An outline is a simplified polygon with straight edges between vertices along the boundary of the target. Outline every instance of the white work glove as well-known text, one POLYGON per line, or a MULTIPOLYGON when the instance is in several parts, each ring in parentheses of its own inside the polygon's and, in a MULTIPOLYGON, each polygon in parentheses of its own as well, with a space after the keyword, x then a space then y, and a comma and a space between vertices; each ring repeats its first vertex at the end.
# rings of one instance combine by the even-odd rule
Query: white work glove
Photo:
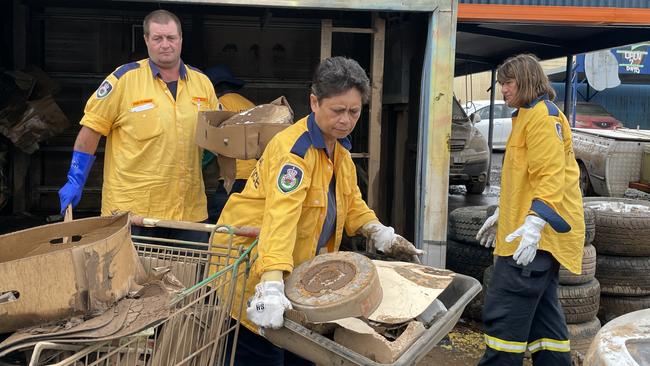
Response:
POLYGON ((358 232, 368 239, 368 246, 380 251, 388 255, 394 256, 399 254, 414 255, 420 256, 424 254, 424 251, 418 249, 411 243, 401 236, 395 233, 393 228, 385 226, 380 223, 375 221, 364 225, 358 232))
POLYGON ((265 328, 279 329, 283 326, 284 320, 284 311, 288 309, 292 309, 292 305, 286 297, 284 293, 284 283, 281 281, 267 281, 256 284, 256 290, 255 294, 250 300, 246 310, 248 319, 260 327, 265 328))
POLYGON ((518 237, 522 237, 520 243, 513 256, 513 258, 517 264, 525 266, 532 262, 535 257, 541 237, 541 233, 546 223, 546 221, 539 217, 532 215, 526 216, 524 224, 506 237, 506 242, 510 243, 518 237))
POLYGON ((496 241, 497 227, 499 212, 498 206, 491 217, 488 217, 482 226, 477 233, 476 238, 480 243, 483 246, 487 248, 494 247, 496 241))

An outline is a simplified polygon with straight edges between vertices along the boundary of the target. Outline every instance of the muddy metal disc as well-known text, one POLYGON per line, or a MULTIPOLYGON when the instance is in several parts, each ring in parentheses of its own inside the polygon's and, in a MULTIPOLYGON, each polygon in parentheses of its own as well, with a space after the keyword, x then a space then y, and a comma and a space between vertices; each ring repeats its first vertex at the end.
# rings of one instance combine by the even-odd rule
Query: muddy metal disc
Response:
POLYGON ((298 266, 287 279, 285 290, 286 296, 292 303, 295 309, 304 312, 309 322, 323 322, 347 317, 368 316, 378 307, 382 297, 382 291, 376 268, 372 261, 363 255, 351 252, 337 252, 320 255, 309 261, 298 266))

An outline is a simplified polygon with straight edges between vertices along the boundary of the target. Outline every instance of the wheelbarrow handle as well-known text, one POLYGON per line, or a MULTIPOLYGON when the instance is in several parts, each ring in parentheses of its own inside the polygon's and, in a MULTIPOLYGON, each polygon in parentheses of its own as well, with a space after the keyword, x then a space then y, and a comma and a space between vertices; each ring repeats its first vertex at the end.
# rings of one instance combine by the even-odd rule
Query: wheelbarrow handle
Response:
POLYGON ((151 218, 147 218, 136 215, 131 215, 130 219, 131 225, 142 226, 148 226, 197 231, 205 232, 230 233, 231 228, 234 235, 249 237, 255 238, 259 236, 260 230, 259 228, 244 226, 239 227, 191 222, 168 220, 163 220, 151 218))

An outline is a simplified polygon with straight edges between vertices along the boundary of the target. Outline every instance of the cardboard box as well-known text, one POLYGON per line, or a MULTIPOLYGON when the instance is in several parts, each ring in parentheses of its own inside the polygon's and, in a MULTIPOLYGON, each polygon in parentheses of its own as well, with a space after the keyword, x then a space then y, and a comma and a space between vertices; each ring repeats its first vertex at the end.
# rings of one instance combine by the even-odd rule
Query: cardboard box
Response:
POLYGON ((42 226, 0 236, 0 294, 11 292, 17 295, 10 301, 0 302, 0 333, 9 332, 25 327, 47 323, 77 315, 101 313, 132 291, 139 288, 138 283, 144 283, 145 273, 131 240, 128 214, 109 217, 98 217, 42 226), (71 243, 63 243, 63 237, 72 237, 71 243))
POLYGON ((285 97, 281 97, 268 104, 262 104, 241 113, 222 111, 209 111, 199 112, 196 134, 196 143, 201 147, 219 156, 244 160, 253 159, 259 159, 271 138, 293 123, 293 113, 285 97))
POLYGON ((391 341, 360 320, 355 318, 347 318, 348 321, 353 320, 357 323, 349 323, 336 329, 334 335, 334 341, 345 347, 358 353, 376 362, 386 364, 390 364, 394 362, 424 333, 425 329, 422 323, 415 321, 409 322, 406 328, 396 339, 391 341))

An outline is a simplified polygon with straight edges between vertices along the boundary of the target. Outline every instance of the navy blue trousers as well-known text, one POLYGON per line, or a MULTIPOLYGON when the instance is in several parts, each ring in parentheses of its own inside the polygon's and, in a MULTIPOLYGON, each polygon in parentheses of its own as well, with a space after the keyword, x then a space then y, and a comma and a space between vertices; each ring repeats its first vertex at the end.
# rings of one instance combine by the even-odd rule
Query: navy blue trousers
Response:
POLYGON ((210 196, 208 203, 208 208, 209 222, 213 224, 217 222, 224 207, 230 195, 234 193, 240 193, 244 188, 246 184, 247 180, 245 179, 236 179, 230 192, 230 194, 226 191, 222 180, 219 180, 215 193, 211 198, 210 196))
POLYGON ((566 321, 557 294, 559 271, 559 263, 547 252, 539 250, 535 258, 528 266, 518 266, 511 257, 498 257, 494 267, 493 275, 487 291, 483 313, 486 341, 486 351, 479 365, 484 366, 493 365, 506 366, 513 365, 522 366, 525 349, 531 352, 534 366, 571 366, 571 361, 566 321))

